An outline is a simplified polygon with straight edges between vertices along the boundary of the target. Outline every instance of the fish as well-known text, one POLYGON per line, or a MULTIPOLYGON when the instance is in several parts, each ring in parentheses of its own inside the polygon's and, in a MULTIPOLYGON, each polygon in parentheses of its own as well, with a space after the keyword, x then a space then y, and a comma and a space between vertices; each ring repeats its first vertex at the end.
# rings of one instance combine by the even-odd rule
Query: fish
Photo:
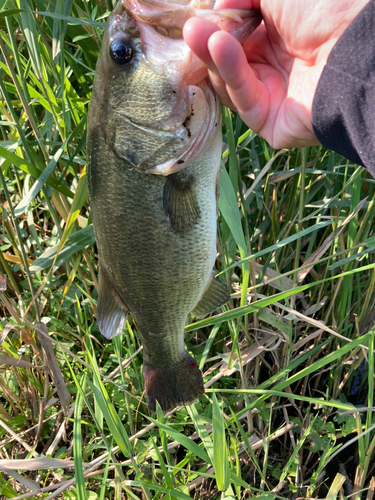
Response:
POLYGON ((204 391, 202 375, 194 358, 187 352, 184 341, 184 329, 189 313, 198 318, 204 317, 223 306, 229 299, 229 290, 212 276, 216 255, 216 226, 222 143, 220 107, 218 98, 210 84, 203 64, 190 50, 182 37, 182 28, 188 18, 199 15, 212 20, 242 41, 259 25, 261 19, 258 11, 214 10, 212 1, 181 3, 159 0, 120 0, 108 18, 97 63, 87 125, 87 172, 89 201, 99 257, 99 277, 97 311, 97 323, 101 334, 108 339, 120 334, 130 312, 143 346, 143 372, 149 411, 155 412, 157 401, 163 412, 195 402, 204 391))

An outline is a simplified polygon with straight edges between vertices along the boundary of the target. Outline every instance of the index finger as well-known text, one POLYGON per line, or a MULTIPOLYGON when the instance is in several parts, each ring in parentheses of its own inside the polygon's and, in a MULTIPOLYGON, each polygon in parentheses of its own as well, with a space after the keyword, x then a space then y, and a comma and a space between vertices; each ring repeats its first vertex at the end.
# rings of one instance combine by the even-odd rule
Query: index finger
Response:
POLYGON ((216 24, 208 20, 196 17, 192 17, 186 22, 183 29, 183 35, 186 42, 195 54, 198 56, 211 72, 217 73, 215 65, 212 60, 208 47, 208 41, 212 34, 220 30, 216 24))

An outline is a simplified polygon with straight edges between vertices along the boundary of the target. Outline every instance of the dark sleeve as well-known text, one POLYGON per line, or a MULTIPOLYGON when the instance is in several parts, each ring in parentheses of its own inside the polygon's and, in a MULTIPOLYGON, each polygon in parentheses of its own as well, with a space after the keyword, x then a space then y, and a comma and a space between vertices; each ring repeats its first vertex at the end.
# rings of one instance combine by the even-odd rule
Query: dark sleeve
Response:
POLYGON ((336 43, 330 54, 319 81, 313 102, 312 117, 312 122, 315 135, 322 144, 344 156, 353 162, 366 167, 375 178, 375 0, 370 0, 336 43))

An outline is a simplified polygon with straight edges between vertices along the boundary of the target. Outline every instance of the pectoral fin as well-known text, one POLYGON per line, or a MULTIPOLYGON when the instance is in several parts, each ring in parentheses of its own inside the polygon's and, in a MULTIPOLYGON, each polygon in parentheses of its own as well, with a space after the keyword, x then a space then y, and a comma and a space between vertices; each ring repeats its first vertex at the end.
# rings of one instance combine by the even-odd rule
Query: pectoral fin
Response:
POLYGON ((165 212, 170 222, 172 230, 180 234, 185 234, 194 227, 194 225, 200 220, 200 211, 197 200, 194 187, 194 177, 190 177, 184 180, 173 174, 168 177, 164 187, 163 203, 165 212))
POLYGON ((112 285, 102 265, 99 265, 99 287, 97 309, 97 321, 99 329, 102 335, 108 339, 109 339, 120 334, 125 326, 127 313, 128 309, 112 285))
POLYGON ((218 281, 212 279, 210 283, 203 296, 191 313, 198 318, 202 318, 206 316, 216 310, 229 301, 230 295, 228 289, 218 281))

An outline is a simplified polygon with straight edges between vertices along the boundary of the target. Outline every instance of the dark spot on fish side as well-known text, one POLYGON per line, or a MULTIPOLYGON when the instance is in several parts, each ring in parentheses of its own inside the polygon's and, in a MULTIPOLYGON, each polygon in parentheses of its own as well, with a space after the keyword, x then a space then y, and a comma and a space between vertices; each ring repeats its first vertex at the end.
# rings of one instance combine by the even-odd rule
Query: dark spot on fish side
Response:
POLYGON ((187 132, 188 138, 191 138, 191 132, 189 128, 187 128, 187 132))
POLYGON ((172 90, 172 93, 176 94, 176 91, 172 90))
POLYGON ((179 160, 175 163, 180 164, 186 163, 183 161, 185 160, 179 160))

